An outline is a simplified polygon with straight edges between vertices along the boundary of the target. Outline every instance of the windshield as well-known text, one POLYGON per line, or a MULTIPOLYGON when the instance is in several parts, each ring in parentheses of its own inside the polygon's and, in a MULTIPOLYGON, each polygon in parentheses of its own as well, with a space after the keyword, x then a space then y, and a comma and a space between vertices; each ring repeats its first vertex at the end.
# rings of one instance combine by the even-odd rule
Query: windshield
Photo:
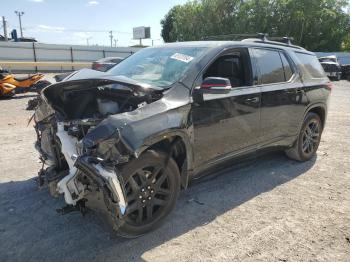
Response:
POLYGON ((163 87, 169 86, 180 79, 193 61, 202 54, 203 54, 206 48, 202 47, 180 47, 176 48, 147 48, 139 51, 108 71, 110 73, 117 76, 124 76, 140 82, 146 83, 154 86, 163 87))

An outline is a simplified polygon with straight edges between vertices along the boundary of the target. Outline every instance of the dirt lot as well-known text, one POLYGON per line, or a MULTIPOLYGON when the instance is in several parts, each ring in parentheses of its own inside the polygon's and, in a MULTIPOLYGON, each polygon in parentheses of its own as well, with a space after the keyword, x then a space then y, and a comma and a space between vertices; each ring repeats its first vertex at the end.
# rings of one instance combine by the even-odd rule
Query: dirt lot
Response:
POLYGON ((111 234, 103 224, 100 217, 90 212, 84 219, 78 212, 60 216, 55 212, 56 208, 62 207, 64 203, 62 199, 52 199, 46 190, 38 190, 34 179, 40 167, 33 145, 35 134, 31 126, 27 126, 27 121, 32 112, 25 111, 26 104, 31 95, 26 94, 15 99, 0 100, 0 261, 129 261, 133 260, 162 261, 220 261, 224 260, 267 261, 350 261, 350 82, 340 81, 333 90, 327 124, 319 150, 316 158, 306 163, 297 163, 286 158, 283 154, 279 153, 260 158, 249 166, 224 172, 214 178, 207 179, 193 185, 182 193, 175 210, 160 229, 137 239, 121 239, 111 234))

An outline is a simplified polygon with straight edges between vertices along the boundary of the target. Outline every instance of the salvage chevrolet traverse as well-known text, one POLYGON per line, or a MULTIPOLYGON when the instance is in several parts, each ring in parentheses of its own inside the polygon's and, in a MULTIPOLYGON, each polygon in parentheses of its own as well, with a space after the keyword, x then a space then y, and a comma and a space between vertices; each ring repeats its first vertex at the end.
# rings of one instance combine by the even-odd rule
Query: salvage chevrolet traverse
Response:
POLYGON ((133 237, 141 235, 159 226, 174 207, 181 188, 186 188, 190 180, 197 177, 210 168, 217 167, 234 158, 247 156, 260 150, 273 149, 284 149, 287 156, 298 161, 309 161, 317 151, 326 119, 328 99, 332 87, 322 67, 314 54, 298 46, 258 39, 246 39, 241 41, 213 41, 174 43, 142 49, 105 73, 86 69, 75 72, 63 80, 44 89, 34 118, 37 135, 36 146, 45 165, 39 173, 40 186, 47 185, 52 195, 63 194, 67 205, 61 212, 88 207, 102 211, 109 217, 114 229, 122 236, 133 237))

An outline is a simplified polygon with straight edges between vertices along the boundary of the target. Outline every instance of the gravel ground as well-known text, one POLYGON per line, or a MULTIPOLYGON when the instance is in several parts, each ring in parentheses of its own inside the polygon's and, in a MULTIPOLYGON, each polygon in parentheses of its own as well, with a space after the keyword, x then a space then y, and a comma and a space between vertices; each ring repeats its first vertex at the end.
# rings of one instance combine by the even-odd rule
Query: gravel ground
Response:
POLYGON ((247 166, 226 171, 196 183, 181 194, 177 207, 161 228, 137 239, 122 239, 112 234, 98 215, 90 212, 84 217, 77 213, 60 216, 54 210, 64 205, 63 198, 52 199, 46 189, 38 190, 34 179, 40 167, 37 154, 33 146, 36 134, 31 126, 27 126, 27 122, 32 113, 24 109, 32 94, 24 94, 12 100, 0 100, 0 261, 157 261, 221 261, 225 260, 266 261, 350 261, 350 82, 340 81, 333 90, 327 124, 317 156, 307 163, 299 163, 289 160, 280 152, 260 158, 247 166))

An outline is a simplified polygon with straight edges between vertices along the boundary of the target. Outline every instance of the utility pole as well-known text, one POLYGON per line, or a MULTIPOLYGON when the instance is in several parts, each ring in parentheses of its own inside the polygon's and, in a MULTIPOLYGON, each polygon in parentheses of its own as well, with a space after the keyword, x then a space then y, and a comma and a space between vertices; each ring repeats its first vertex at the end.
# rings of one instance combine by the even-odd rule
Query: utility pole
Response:
POLYGON ((88 37, 86 38, 87 44, 88 47, 89 45, 89 39, 93 38, 92 37, 88 37))
POLYGON ((152 39, 152 46, 154 46, 154 42, 156 41, 160 41, 162 39, 152 39))
POLYGON ((25 15, 24 14, 24 12, 22 11, 15 11, 15 14, 19 17, 20 31, 22 39, 23 37, 23 32, 22 27, 21 16, 25 15))
POLYGON ((109 34, 110 40, 110 46, 113 47, 113 32, 111 31, 109 31, 110 35, 109 34))
POLYGON ((4 16, 2 16, 2 18, 3 28, 5 41, 8 41, 7 30, 7 22, 4 16))

